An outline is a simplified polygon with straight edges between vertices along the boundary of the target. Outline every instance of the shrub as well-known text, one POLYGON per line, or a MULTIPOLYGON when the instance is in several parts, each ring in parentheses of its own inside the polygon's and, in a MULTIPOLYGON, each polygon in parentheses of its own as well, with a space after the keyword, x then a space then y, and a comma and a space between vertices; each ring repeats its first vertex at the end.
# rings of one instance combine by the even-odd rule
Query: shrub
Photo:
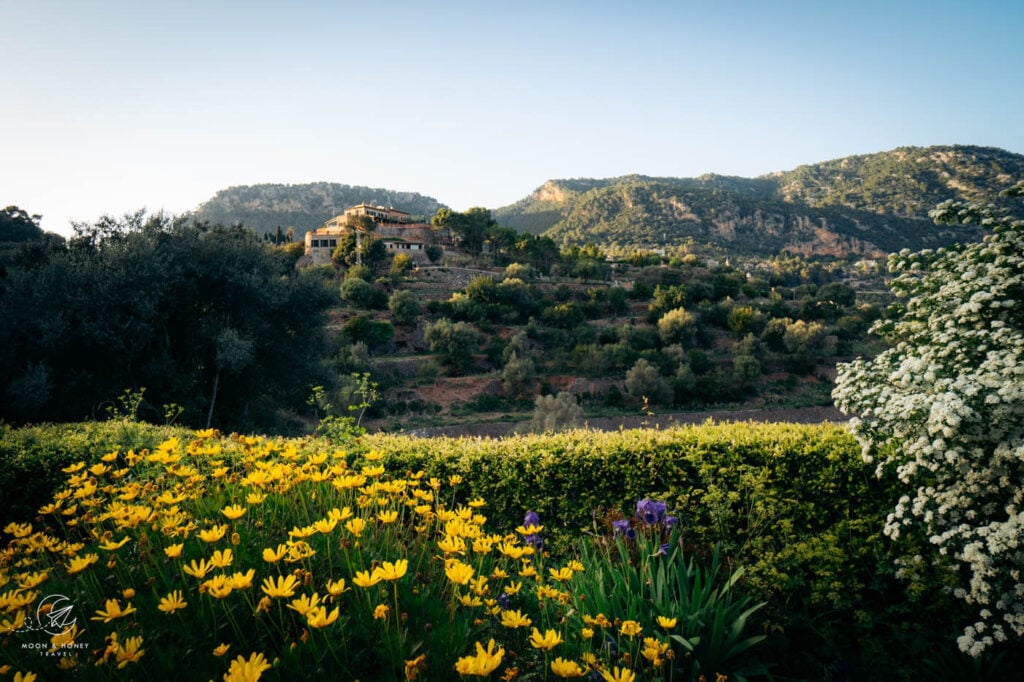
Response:
POLYGON ((835 338, 828 335, 824 326, 817 322, 808 323, 803 320, 798 320, 787 325, 782 340, 789 357, 792 368, 799 373, 809 373, 821 359, 832 354, 835 346, 835 338))
MULTIPOLYGON (((503 532, 523 524, 522 509, 536 510, 544 524, 545 553, 562 558, 586 534, 605 530, 606 510, 631 509, 642 496, 663 500, 679 514, 684 555, 707 571, 713 564, 712 546, 720 544, 721 565, 730 573, 739 562, 747 569, 734 587, 768 604, 749 619, 770 637, 759 651, 770 653, 776 679, 835 679, 839 673, 870 681, 917 679, 950 634, 945 625, 960 612, 935 576, 923 571, 906 594, 893 576, 892 555, 879 532, 898 482, 874 478, 860 460, 857 444, 841 427, 744 423, 605 433, 582 431, 504 439, 421 439, 381 434, 363 436, 346 454, 319 441, 179 434, 180 443, 163 448, 151 446, 153 458, 137 464, 132 478, 153 498, 172 488, 204 494, 175 502, 203 530, 226 523, 222 508, 245 499, 254 482, 239 483, 252 469, 278 476, 275 491, 230 525, 239 533, 233 570, 256 567, 255 597, 262 578, 308 571, 310 583, 298 592, 324 596, 325 579, 347 578, 344 592, 325 605, 340 608, 339 622, 325 630, 309 627, 303 615, 281 604, 285 620, 272 609, 254 620, 245 587, 221 603, 179 568, 228 546, 229 534, 212 547, 197 537, 198 527, 182 540, 168 537, 144 524, 109 539, 132 535, 125 549, 97 550, 104 533, 81 550, 104 555, 82 575, 100 574, 100 582, 70 583, 63 566, 55 566, 44 589, 75 595, 77 611, 91 613, 132 584, 136 613, 112 626, 91 623, 84 640, 102 651, 104 642, 90 639, 126 624, 150 642, 144 662, 156 676, 180 669, 180 651, 191 650, 189 677, 219 678, 229 662, 201 653, 230 640, 232 654, 259 651, 275 658, 283 676, 314 669, 341 676, 402 677, 405 663, 429 665, 430 677, 449 677, 456 657, 472 653, 475 636, 493 633, 515 657, 525 676, 540 677, 543 658, 521 630, 500 630, 483 608, 452 602, 451 597, 472 597, 468 586, 445 586, 441 525, 431 524, 426 545, 415 539, 424 517, 410 505, 398 504, 397 527, 372 516, 394 504, 391 481, 408 480, 403 489, 433 494, 432 509, 439 514, 484 501, 488 527, 503 532), (317 553, 278 571, 260 557, 261 550, 297 544, 305 527, 326 519, 333 506, 342 512, 348 483, 374 487, 379 497, 368 509, 348 503, 368 524, 361 539, 342 527, 304 539, 317 553), (393 593, 347 584, 357 570, 367 570, 408 557, 410 571, 395 583, 409 635, 399 634, 396 620, 372 618, 377 604, 396 614, 393 593), (169 616, 156 610, 165 589, 189 589, 189 608, 169 616), (205 482, 199 487, 183 485, 178 464, 194 466, 205 482), (184 557, 164 557, 162 546, 184 543, 184 557), (380 462, 386 470, 369 481, 357 477, 380 462), (140 532, 147 534, 150 552, 135 552, 140 532), (367 451, 382 453, 382 459, 363 458, 367 451)), ((556 597, 534 602, 535 587, 562 587, 530 578, 508 605, 530 616, 541 629, 559 628, 568 613, 556 597)), ((564 657, 582 653, 580 631, 562 629, 564 657)), ((95 674, 131 677, 137 670, 114 671, 114 652, 105 667, 95 668, 92 655, 82 659, 95 674)), ((544 578, 566 566, 539 554, 529 562, 544 578)), ((30 665, 40 665, 37 651, 23 652, 4 640, 5 652, 30 665)), ((1001 659, 1006 680, 1019 670, 1020 652, 1011 650, 1001 659)), ((83 466, 94 465, 117 445, 84 453, 83 466)), ((480 557, 478 575, 487 575, 505 559, 480 557)), ((468 539, 464 563, 478 558, 468 539)), ((97 494, 119 495, 117 486, 97 494)), ((987 670, 999 660, 978 663, 987 670)))
POLYGON ((408 254, 402 253, 398 253, 393 257, 391 265, 389 269, 389 274, 393 277, 400 278, 405 277, 408 273, 412 271, 414 267, 414 263, 412 259, 408 254))
POLYGON ((436 263, 440 261, 444 254, 443 248, 437 245, 432 244, 425 247, 425 253, 428 259, 432 263, 436 263))
POLYGON ((400 290, 395 292, 388 298, 388 308, 397 324, 404 325, 411 325, 415 323, 420 313, 420 306, 414 294, 407 290, 400 290))
POLYGON ((340 292, 342 300, 349 304, 368 309, 381 307, 381 300, 386 301, 386 296, 383 291, 364 280, 359 278, 345 278, 341 285, 340 292))
POLYGON ((534 271, 531 265, 515 262, 506 266, 504 274, 505 279, 516 279, 524 281, 524 282, 529 281, 534 277, 534 271))
POLYGON ((577 401, 576 396, 568 392, 561 392, 556 395, 544 395, 536 397, 534 413, 529 426, 531 431, 544 433, 561 431, 570 428, 576 427, 583 416, 583 412, 577 401))
POLYGON ((383 320, 376 320, 367 315, 357 315, 346 322, 342 328, 343 335, 351 343, 365 343, 371 352, 377 351, 391 340, 394 334, 394 328, 391 323, 383 320))
MULTIPOLYGON (((877 323, 873 329, 893 344, 872 360, 861 359, 842 366, 834 396, 838 407, 858 417, 851 423, 867 459, 875 461, 880 477, 892 471, 903 485, 884 529, 887 535, 928 556, 927 563, 950 568, 960 577, 954 593, 975 611, 958 642, 961 650, 975 656, 1008 638, 1024 639, 1024 581, 1019 573, 1024 561, 1024 532, 1021 485, 1024 480, 1024 221, 998 218, 978 207, 947 202, 932 212, 936 219, 953 223, 977 222, 995 230, 982 242, 931 252, 893 254, 889 268, 898 273, 891 288, 905 303, 896 321, 877 323)), ((919 572, 921 562, 900 567, 912 576, 919 572)), ((1024 183, 1017 184, 1011 193, 1024 196, 1024 183)))
POLYGON ((534 363, 529 357, 520 358, 514 350, 505 363, 501 374, 504 391, 510 398, 520 398, 532 394, 536 375, 534 363))
POLYGON ((427 326, 425 332, 425 339, 430 346, 431 351, 439 354, 442 363, 457 372, 464 371, 472 366, 474 360, 473 355, 478 349, 480 337, 479 333, 471 326, 464 322, 452 322, 446 318, 442 318, 427 326))
POLYGON ((4 490, 4 504, 0 506, 0 527, 11 521, 23 521, 33 518, 42 501, 50 497, 65 476, 60 469, 79 461, 95 462, 103 453, 120 450, 155 448, 161 441, 173 436, 183 437, 188 433, 185 429, 141 423, 128 418, 118 418, 103 422, 91 422, 76 424, 46 424, 13 429, 7 426, 0 427, 0 490, 4 490))
POLYGON ((658 333, 663 343, 667 345, 679 343, 688 345, 692 343, 696 326, 696 318, 684 309, 680 307, 666 312, 657 322, 658 333))
POLYGON ((661 376, 656 367, 644 358, 640 358, 627 373, 625 379, 626 392, 636 400, 646 400, 653 404, 666 404, 672 401, 672 390, 665 378, 661 376))

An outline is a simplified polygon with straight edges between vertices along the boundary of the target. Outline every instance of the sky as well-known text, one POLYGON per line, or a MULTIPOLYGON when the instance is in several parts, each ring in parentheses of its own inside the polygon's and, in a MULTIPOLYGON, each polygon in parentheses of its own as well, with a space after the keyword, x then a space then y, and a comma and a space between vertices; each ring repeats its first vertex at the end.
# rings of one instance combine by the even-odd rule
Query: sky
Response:
POLYGON ((972 143, 1024 154, 1023 3, 1018 0, 826 0, 524 1, 508 2, 363 0, 266 2, 75 0, 0 0, 0 206, 15 205, 42 218, 43 229, 69 235, 71 223, 138 210, 185 213, 229 186, 326 181, 423 193, 461 211, 473 206, 496 208, 518 201, 551 178, 610 177, 628 174, 687 177, 710 173, 750 177, 840 157, 912 146, 972 143))

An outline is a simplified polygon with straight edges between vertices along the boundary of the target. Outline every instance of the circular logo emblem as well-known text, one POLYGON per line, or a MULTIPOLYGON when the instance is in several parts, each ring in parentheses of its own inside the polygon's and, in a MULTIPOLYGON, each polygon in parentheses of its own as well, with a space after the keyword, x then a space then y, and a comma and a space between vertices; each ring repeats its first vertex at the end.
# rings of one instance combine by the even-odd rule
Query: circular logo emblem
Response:
POLYGON ((66 596, 58 594, 52 594, 43 598, 37 607, 36 616, 37 622, 43 631, 52 636, 64 633, 76 624, 77 618, 71 614, 75 606, 66 596))

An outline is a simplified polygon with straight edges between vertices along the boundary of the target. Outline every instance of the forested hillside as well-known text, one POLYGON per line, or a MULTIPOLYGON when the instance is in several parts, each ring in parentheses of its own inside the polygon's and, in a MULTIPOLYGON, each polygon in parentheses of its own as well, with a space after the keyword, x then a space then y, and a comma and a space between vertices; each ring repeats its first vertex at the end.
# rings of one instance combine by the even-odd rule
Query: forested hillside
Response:
POLYGON ((951 198, 1006 207, 1013 206, 1012 201, 998 195, 1024 175, 1024 156, 993 148, 970 146, 904 147, 890 152, 855 156, 799 167, 791 171, 772 174, 769 178, 777 183, 777 195, 786 201, 815 207, 838 206, 867 210, 882 215, 898 215, 924 218, 935 205, 951 198))
POLYGON ((980 233, 937 229, 928 218, 928 210, 947 198, 1005 205, 998 193, 1024 174, 1024 156, 993 148, 952 146, 948 147, 906 148, 809 165, 753 179, 708 175, 690 179, 629 176, 600 180, 577 179, 548 181, 527 198, 494 212, 500 224, 552 237, 562 245, 597 243, 614 251, 684 246, 739 255, 765 256, 783 252, 840 256, 875 256, 905 248, 914 250, 977 238, 980 233))
POLYGON ((325 182, 303 184, 264 184, 231 187, 220 191, 213 197, 198 207, 194 214, 200 219, 226 225, 240 223, 259 234, 274 233, 279 226, 283 231, 292 226, 296 240, 300 239, 305 232, 320 227, 323 222, 343 212, 345 208, 362 203, 397 207, 414 215, 429 218, 445 205, 432 198, 417 193, 325 182))

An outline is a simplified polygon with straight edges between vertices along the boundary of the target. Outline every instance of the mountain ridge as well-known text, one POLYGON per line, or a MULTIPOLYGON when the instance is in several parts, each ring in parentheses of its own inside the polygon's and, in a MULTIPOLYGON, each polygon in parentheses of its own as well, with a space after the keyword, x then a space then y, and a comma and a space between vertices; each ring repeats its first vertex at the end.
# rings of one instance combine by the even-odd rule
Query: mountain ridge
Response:
MULTIPOLYGON (((1024 176, 1024 156, 994 147, 967 145, 939 145, 926 147, 900 147, 888 151, 842 157, 750 178, 709 173, 690 178, 662 177, 634 174, 605 178, 549 179, 520 201, 491 210, 500 225, 550 237, 563 246, 597 243, 614 253, 641 250, 678 249, 765 256, 787 252, 814 255, 879 257, 904 248, 915 250, 980 238, 980 229, 936 227, 927 212, 947 198, 1008 206, 998 192, 1024 176)), ((355 203, 390 205, 427 219, 446 204, 418 193, 325 182, 312 183, 243 185, 224 189, 198 207, 194 216, 213 222, 241 223, 261 234, 294 226, 297 238, 355 203)))
POLYGON ((362 203, 392 206, 418 216, 429 218, 446 205, 434 198, 413 192, 350 185, 323 181, 297 184, 267 183, 233 186, 219 191, 195 210, 192 215, 202 220, 227 224, 239 223, 261 234, 274 232, 279 226, 282 230, 293 226, 298 239, 307 231, 318 228, 327 220, 343 212, 345 208, 362 203))
POLYGON ((934 248, 956 241, 980 238, 980 230, 939 228, 933 225, 927 212, 946 199, 969 200, 1008 206, 997 193, 1024 175, 1024 156, 996 148, 964 145, 901 147, 890 151, 844 157, 751 178, 706 174, 693 178, 665 178, 631 174, 607 179, 578 178, 547 181, 522 200, 495 210, 495 217, 504 225, 552 237, 563 246, 591 242, 617 250, 674 248, 681 247, 755 255, 789 252, 820 255, 877 257, 904 248, 934 248))

